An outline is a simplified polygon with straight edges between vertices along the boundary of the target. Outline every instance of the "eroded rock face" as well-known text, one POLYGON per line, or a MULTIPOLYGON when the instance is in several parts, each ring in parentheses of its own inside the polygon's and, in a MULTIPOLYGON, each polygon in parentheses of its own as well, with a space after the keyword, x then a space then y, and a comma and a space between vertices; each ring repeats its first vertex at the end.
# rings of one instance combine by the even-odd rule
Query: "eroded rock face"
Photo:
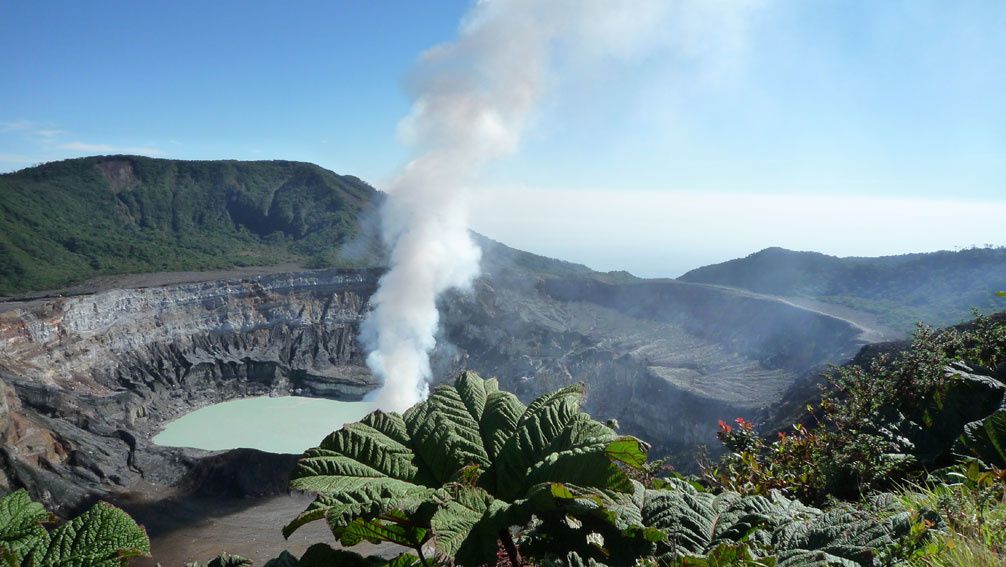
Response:
POLYGON ((617 419, 623 432, 639 436, 652 444, 656 455, 670 456, 677 467, 688 470, 695 466, 696 449, 705 444, 714 452, 719 446, 716 434, 719 419, 750 418, 778 401, 798 378, 826 363, 841 363, 860 349, 862 329, 842 320, 797 307, 774 298, 720 288, 669 281, 613 284, 586 277, 545 278, 516 281, 496 272, 476 283, 471 294, 450 294, 441 307, 443 338, 449 343, 434 356, 435 376, 450 376, 464 367, 499 379, 503 388, 515 392, 523 401, 581 380, 588 386, 585 410, 598 420, 617 419))
POLYGON ((355 338, 379 273, 366 270, 332 270, 139 289, 112 290, 91 295, 36 302, 0 314, 0 431, 5 475, 0 482, 28 486, 52 505, 78 502, 89 493, 119 490, 141 481, 158 485, 178 485, 186 475, 194 475, 202 452, 155 447, 148 441, 151 434, 168 421, 201 406, 243 396, 293 393, 357 400, 375 386, 355 338))
MULTIPOLYGON (((263 486, 282 487, 292 461, 252 452, 228 455, 154 446, 149 439, 165 423, 198 407, 242 396, 290 393, 356 400, 375 386, 356 338, 381 272, 374 270, 325 270, 135 289, 114 289, 92 295, 40 300, 0 312, 0 469, 0 483, 27 487, 51 506, 75 506, 94 496, 106 497, 127 490, 181 487, 198 492, 207 479, 243 478, 236 490, 252 490, 254 484, 232 467, 248 467, 261 473, 263 486)), ((860 347, 862 330, 845 321, 769 297, 698 284, 670 282, 611 282, 589 271, 566 275, 500 265, 490 252, 484 261, 486 272, 468 293, 450 293, 441 303, 441 333, 432 363, 437 380, 450 380, 458 370, 469 369, 500 378, 501 385, 527 402, 544 393, 582 380, 589 387, 584 408, 597 419, 617 418, 623 431, 651 441, 657 454, 677 456, 677 465, 688 468, 697 445, 715 445, 716 420, 750 415, 778 401, 800 375, 822 363, 843 361, 860 347)))

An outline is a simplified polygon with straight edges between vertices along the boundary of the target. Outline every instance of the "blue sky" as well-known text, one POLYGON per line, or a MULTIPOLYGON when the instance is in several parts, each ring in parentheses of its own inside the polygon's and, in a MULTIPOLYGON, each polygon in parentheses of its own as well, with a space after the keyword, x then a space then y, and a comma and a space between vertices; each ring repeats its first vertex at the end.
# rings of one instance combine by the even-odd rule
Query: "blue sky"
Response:
MULTIPOLYGON (((975 221, 1006 206, 1006 8, 1006 1, 763 0, 732 23, 712 10, 700 21, 667 30, 683 39, 644 58, 583 69, 570 59, 558 61, 553 86, 519 152, 487 170, 472 222, 476 228, 514 245, 607 269, 626 268, 647 275, 675 275, 687 268, 778 245, 840 254, 881 254, 1005 242, 1000 222, 975 221), (890 207, 885 225, 849 228, 832 217, 836 202, 850 209, 890 207), (701 239, 688 222, 664 223, 650 216, 655 203, 672 210, 665 217, 707 215, 732 219, 729 223, 710 218, 701 239), (912 236, 926 217, 921 211, 953 210, 964 216, 912 236), (730 195, 759 218, 746 222, 738 211, 716 216, 713 203, 731 203, 730 195), (563 217, 562 207, 538 215, 526 208, 550 199, 577 201, 563 217), (828 220, 809 227, 792 220, 810 216, 828 220)), ((382 185, 408 155, 397 141, 396 125, 410 107, 401 82, 420 51, 453 38, 468 1, 406 2, 389 0, 322 2, 31 2, 15 0, 0 5, 0 172, 63 157, 120 152, 190 159, 292 159, 308 161, 382 185)))

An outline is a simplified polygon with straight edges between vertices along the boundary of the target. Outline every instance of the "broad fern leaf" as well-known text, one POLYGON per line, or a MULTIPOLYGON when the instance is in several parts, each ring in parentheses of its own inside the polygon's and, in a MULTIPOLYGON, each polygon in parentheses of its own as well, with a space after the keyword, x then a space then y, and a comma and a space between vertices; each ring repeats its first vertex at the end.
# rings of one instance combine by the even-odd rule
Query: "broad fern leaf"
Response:
POLYGON ((723 543, 718 545, 705 554, 701 555, 687 555, 674 559, 668 558, 667 561, 674 567, 776 567, 778 558, 772 557, 759 557, 753 553, 748 545, 741 543, 723 543))
POLYGON ((821 551, 799 550, 789 550, 781 552, 778 556, 777 567, 862 567, 859 563, 821 551))
POLYGON ((759 496, 743 496, 737 493, 728 491, 716 494, 696 490, 690 483, 676 479, 665 479, 666 489, 648 491, 642 511, 644 525, 660 529, 665 532, 672 552, 683 554, 704 554, 720 544, 758 538, 758 534, 770 532, 778 523, 786 521, 795 514, 803 513, 802 509, 790 506, 787 500, 778 495, 772 500, 759 496))
POLYGON ((685 565, 718 565, 717 561, 737 560, 739 565, 783 565, 798 567, 833 565, 871 565, 884 551, 910 532, 911 520, 907 511, 889 495, 876 496, 866 510, 844 507, 825 512, 789 499, 776 491, 767 496, 745 496, 729 491, 715 494, 699 490, 682 479, 663 479, 659 489, 646 489, 634 482, 634 492, 628 493, 558 484, 541 487, 532 495, 536 510, 554 510, 585 521, 589 518, 602 519, 633 541, 645 540, 657 544, 662 564, 685 565), (778 550, 778 556, 755 556, 755 550, 778 550))
MULTIPOLYGON (((795 553, 800 552, 822 552, 821 557, 833 556, 848 561, 853 565, 874 565, 884 550, 894 545, 911 531, 912 522, 909 513, 890 495, 882 494, 874 497, 867 508, 857 508, 842 506, 822 513, 808 520, 790 522, 779 527, 773 536, 773 544, 777 550, 794 552, 784 557, 814 557, 814 553, 795 553)), ((780 562, 786 565, 803 565, 803 563, 780 562)))

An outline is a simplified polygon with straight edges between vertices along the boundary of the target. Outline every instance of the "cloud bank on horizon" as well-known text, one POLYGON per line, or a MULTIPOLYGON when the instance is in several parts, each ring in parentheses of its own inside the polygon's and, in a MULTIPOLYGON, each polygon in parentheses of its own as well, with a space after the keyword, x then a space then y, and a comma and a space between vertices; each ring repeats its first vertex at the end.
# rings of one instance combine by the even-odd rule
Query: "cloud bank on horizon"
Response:
POLYGON ((629 188, 561 188, 537 186, 515 187, 487 187, 477 192, 472 202, 472 224, 478 232, 516 248, 585 265, 600 271, 625 270, 642 277, 677 277, 692 269, 748 255, 762 249, 775 246, 796 250, 814 251, 836 256, 881 256, 1006 244, 1000 220, 1006 217, 1006 201, 976 198, 866 194, 734 193, 695 191, 642 191, 629 188))

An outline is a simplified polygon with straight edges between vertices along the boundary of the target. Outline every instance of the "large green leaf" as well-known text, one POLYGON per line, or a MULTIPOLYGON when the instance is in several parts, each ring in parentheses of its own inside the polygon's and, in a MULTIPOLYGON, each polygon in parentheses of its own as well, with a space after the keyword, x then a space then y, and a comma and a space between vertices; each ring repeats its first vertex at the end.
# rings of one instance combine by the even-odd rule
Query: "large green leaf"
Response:
POLYGON ((392 513, 414 513, 434 494, 435 489, 403 483, 401 486, 391 486, 377 485, 350 491, 319 494, 309 507, 282 530, 286 538, 304 524, 321 518, 325 518, 336 537, 342 538, 342 530, 358 518, 369 520, 392 513))
POLYGON ((458 378, 453 387, 437 387, 431 394, 428 400, 415 406, 406 412, 404 417, 411 437, 411 447, 437 485, 442 485, 452 479, 457 472, 469 465, 477 465, 488 469, 490 462, 482 440, 481 421, 488 392, 497 391, 495 380, 483 380, 474 373, 465 371, 458 378))
POLYGON ((959 446, 959 439, 966 426, 991 414, 1003 406, 1006 386, 989 377, 969 373, 960 368, 947 367, 944 381, 923 401, 909 404, 901 408, 886 406, 870 418, 877 428, 872 433, 888 445, 883 458, 890 460, 911 461, 927 466, 946 461, 959 446))
POLYGON ((126 558, 150 556, 149 540, 143 528, 139 526, 123 511, 109 504, 99 502, 83 514, 67 522, 50 533, 44 543, 40 543, 33 553, 32 564, 39 567, 50 566, 63 566, 114 567, 125 564, 126 558))
POLYGON ((515 431, 518 423, 526 408, 514 395, 508 392, 499 391, 493 393, 488 396, 481 424, 484 445, 487 453, 491 459, 495 459, 506 442, 515 431))
POLYGON ((549 557, 539 561, 538 565, 542 567, 606 567, 606 565, 591 558, 585 559, 575 552, 569 552, 563 557, 549 557))
POLYGON ((667 535, 672 551, 680 553, 704 553, 721 543, 746 539, 756 530, 770 527, 774 518, 766 512, 766 499, 757 496, 745 497, 733 492, 714 494, 696 491, 685 483, 674 490, 656 490, 648 494, 642 512, 645 525, 662 529, 667 535))
MULTIPOLYGON (((632 491, 632 485, 622 466, 638 467, 645 461, 647 446, 637 439, 620 435, 581 412, 582 384, 543 396, 526 407, 511 394, 499 391, 496 380, 483 380, 473 372, 464 372, 450 385, 437 386, 427 400, 401 414, 377 412, 328 436, 317 448, 307 451, 296 467, 290 487, 319 494, 316 500, 283 530, 287 536, 307 522, 326 518, 336 536, 345 541, 347 528, 352 539, 376 539, 352 535, 368 530, 395 530, 380 518, 391 512, 413 514, 421 503, 434 501, 432 491, 453 483, 475 485, 494 498, 507 503, 523 500, 537 483, 564 482, 619 491, 632 491)), ((440 497, 436 506, 447 508, 462 504, 440 497)))
POLYGON ((973 422, 965 426, 964 431, 954 447, 957 452, 976 457, 989 464, 999 467, 1006 467, 1006 409, 1000 409, 981 420, 973 422))
POLYGON ((663 550, 677 556, 705 554, 720 544, 745 540, 757 529, 771 530, 775 519, 788 516, 787 510, 760 496, 744 497, 736 493, 727 492, 717 495, 696 490, 686 482, 670 479, 664 482, 668 488, 646 489, 637 482, 633 482, 633 491, 628 493, 615 491, 554 484, 546 491, 540 489, 533 494, 538 509, 546 510, 549 506, 540 502, 543 495, 551 498, 554 506, 561 512, 580 518, 601 518, 616 528, 626 537, 660 544, 663 550))
POLYGON ((41 504, 32 501, 27 492, 23 488, 4 496, 0 501, 0 558, 19 564, 24 560, 39 543, 47 540, 48 535, 42 524, 52 519, 50 515, 41 504))
POLYGON ((126 558, 149 556, 150 548, 146 532, 123 511, 106 503, 98 503, 86 512, 49 533, 42 524, 53 520, 41 505, 32 501, 26 491, 18 490, 0 498, 0 559, 8 565, 30 565, 35 567, 66 566, 112 567, 124 564, 126 558))
POLYGON ((493 492, 505 499, 514 498, 527 489, 527 471, 533 464, 542 459, 551 441, 563 431, 571 419, 579 413, 579 403, 583 394, 583 385, 575 385, 540 397, 529 405, 518 420, 514 432, 503 444, 490 475, 496 486, 492 487, 493 492))
POLYGON ((393 511, 376 518, 367 518, 359 517, 354 519, 347 525, 335 531, 341 543, 345 546, 352 546, 365 541, 375 544, 389 542, 404 546, 417 547, 428 539, 428 530, 403 512, 393 511))
POLYGON ((299 559, 286 550, 279 556, 266 562, 264 567, 417 567, 421 564, 420 559, 415 555, 404 553, 390 560, 387 560, 377 556, 365 557, 351 551, 333 548, 326 544, 313 544, 299 559))
POLYGON ((482 488, 454 487, 449 493, 431 519, 431 527, 437 552, 446 559, 453 559, 458 565, 475 566, 494 562, 496 556, 498 533, 507 528, 513 520, 509 513, 513 505, 496 499, 482 488))

